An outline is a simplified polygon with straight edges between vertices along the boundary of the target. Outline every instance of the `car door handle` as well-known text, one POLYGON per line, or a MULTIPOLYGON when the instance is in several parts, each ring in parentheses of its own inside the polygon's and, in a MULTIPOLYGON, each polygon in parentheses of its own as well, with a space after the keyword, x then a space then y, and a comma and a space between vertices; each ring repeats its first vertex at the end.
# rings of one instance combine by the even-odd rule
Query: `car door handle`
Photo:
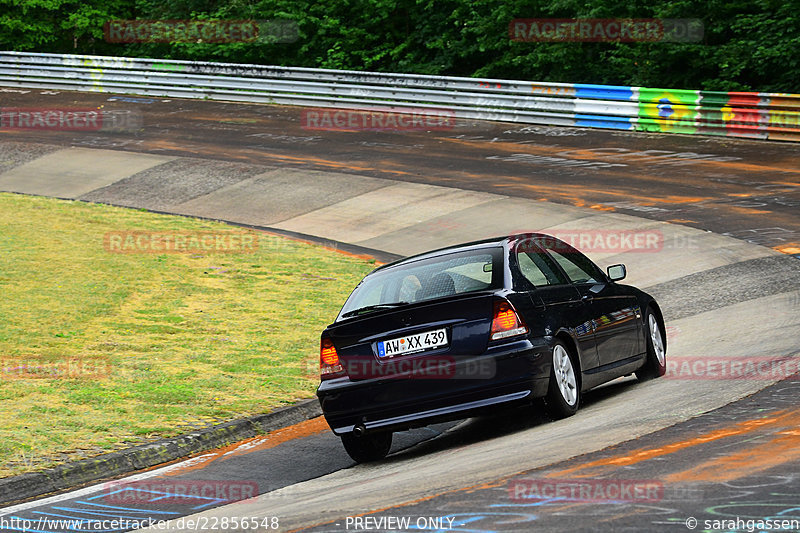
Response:
POLYGON ((585 302, 589 302, 593 300, 593 296, 588 294, 582 296, 581 300, 585 302))

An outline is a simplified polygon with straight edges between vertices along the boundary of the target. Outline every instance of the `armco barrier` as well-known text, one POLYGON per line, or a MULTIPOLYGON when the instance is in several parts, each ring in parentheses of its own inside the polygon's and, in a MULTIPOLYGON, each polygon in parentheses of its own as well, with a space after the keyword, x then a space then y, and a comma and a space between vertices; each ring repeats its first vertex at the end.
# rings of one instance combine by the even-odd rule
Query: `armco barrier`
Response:
POLYGON ((790 141, 800 141, 800 94, 696 91, 582 84, 573 84, 384 73, 137 58, 8 52, 0 52, 0 86, 70 90, 355 109, 379 108, 399 112, 411 108, 451 109, 456 118, 475 119, 561 126, 608 128, 652 132, 716 135, 790 141))

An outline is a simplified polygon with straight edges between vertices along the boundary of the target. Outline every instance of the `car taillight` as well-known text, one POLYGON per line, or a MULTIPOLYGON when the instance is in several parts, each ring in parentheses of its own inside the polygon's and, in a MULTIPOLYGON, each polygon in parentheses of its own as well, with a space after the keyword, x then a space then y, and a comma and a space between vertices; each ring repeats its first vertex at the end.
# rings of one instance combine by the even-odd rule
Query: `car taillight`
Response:
POLYGON ((497 340, 509 337, 525 334, 529 331, 526 326, 509 302, 504 300, 497 300, 494 305, 494 311, 491 332, 491 340, 497 340))
POLYGON ((340 362, 338 354, 332 341, 328 338, 322 338, 320 348, 320 372, 321 378, 332 377, 332 375, 337 374, 343 371, 343 367, 340 362))

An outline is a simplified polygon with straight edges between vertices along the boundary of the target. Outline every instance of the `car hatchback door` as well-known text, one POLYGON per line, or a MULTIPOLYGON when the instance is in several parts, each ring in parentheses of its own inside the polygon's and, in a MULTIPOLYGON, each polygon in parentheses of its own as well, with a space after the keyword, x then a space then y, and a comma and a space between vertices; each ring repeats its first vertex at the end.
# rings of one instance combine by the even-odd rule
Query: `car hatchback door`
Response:
POLYGON ((541 239, 540 244, 560 267, 580 294, 581 300, 587 305, 593 321, 595 339, 600 366, 605 365, 639 355, 643 351, 640 342, 641 333, 639 326, 641 314, 635 296, 625 294, 621 288, 608 280, 601 270, 585 256, 565 243, 549 239, 541 239))
POLYGON ((566 327, 572 332, 578 344, 581 358, 581 368, 585 371, 597 367, 599 362, 594 331, 594 323, 591 313, 577 288, 569 280, 550 257, 539 247, 523 241, 517 247, 515 256, 520 273, 532 286, 529 292, 535 308, 541 311, 538 321, 551 327, 551 334, 555 333, 559 327, 566 327))

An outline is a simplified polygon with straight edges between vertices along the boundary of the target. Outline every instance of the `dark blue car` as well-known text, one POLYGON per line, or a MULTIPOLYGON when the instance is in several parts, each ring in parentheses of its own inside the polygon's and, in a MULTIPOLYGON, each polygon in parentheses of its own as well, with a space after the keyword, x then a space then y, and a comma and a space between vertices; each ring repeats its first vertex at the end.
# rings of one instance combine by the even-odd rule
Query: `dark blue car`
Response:
POLYGON ((618 283, 627 274, 624 265, 609 266, 606 273, 570 245, 545 234, 520 234, 450 247, 414 256, 381 267, 368 274, 353 291, 333 323, 322 332, 320 353, 321 381, 317 394, 327 421, 354 461, 365 462, 383 458, 390 450, 393 432, 447 420, 464 418, 497 407, 544 398, 544 406, 554 419, 574 415, 580 404, 581 392, 621 376, 634 373, 642 380, 664 375, 666 346, 664 321, 657 302, 644 291, 618 283))

